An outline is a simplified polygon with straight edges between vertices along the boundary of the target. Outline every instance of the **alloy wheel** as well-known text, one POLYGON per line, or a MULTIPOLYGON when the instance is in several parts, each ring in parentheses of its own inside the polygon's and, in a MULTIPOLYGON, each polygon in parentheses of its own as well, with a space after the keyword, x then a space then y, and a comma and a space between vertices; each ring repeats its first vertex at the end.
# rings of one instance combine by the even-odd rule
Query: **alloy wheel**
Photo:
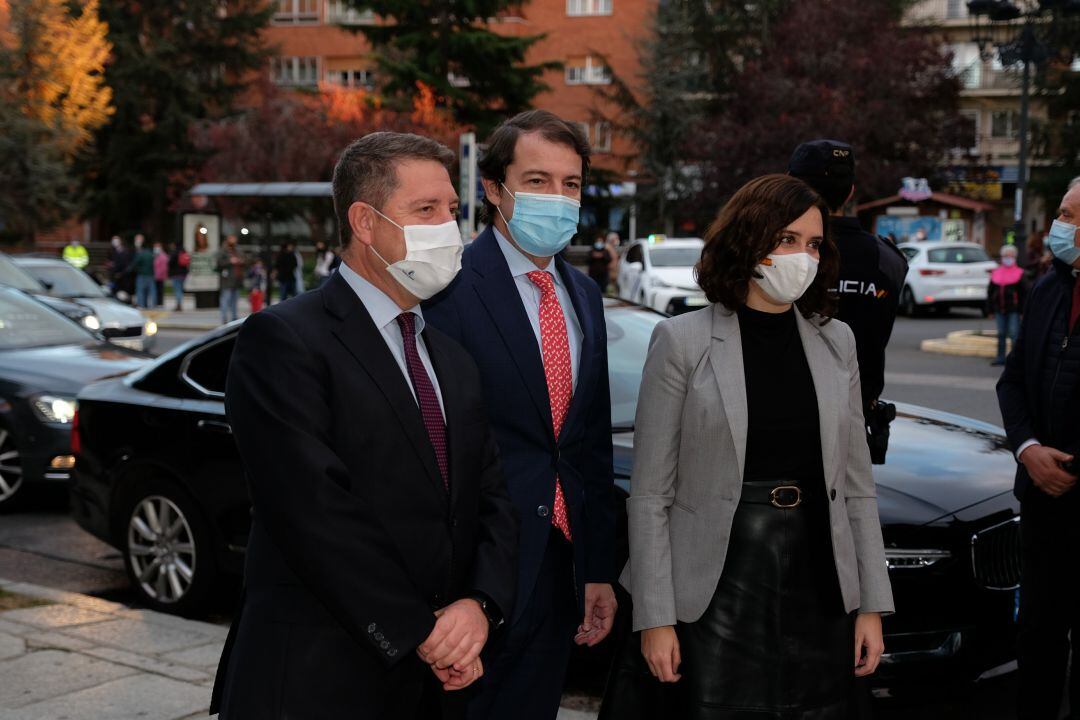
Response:
POLYGON ((175 603, 181 600, 191 588, 196 573, 196 551, 192 529, 187 519, 176 504, 164 496, 154 495, 142 499, 135 507, 129 520, 127 550, 133 574, 148 597, 162 603, 175 603))
POLYGON ((20 454, 9 431, 5 429, 0 429, 0 504, 10 500, 17 493, 23 482, 23 471, 20 454))

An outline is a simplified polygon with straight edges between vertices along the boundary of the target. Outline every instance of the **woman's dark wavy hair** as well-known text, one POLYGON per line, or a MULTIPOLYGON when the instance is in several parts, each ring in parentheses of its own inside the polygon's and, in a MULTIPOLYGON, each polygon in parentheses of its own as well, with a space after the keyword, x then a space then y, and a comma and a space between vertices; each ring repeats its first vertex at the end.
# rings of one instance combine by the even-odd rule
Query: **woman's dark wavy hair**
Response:
POLYGON ((837 281, 839 262, 838 250, 829 233, 829 210, 822 197, 803 181, 788 175, 772 174, 754 179, 738 190, 724 206, 706 233, 702 255, 695 269, 697 280, 710 302, 718 303, 733 311, 745 306, 751 278, 762 277, 755 272, 756 266, 777 247, 783 229, 812 208, 817 208, 822 215, 824 240, 819 250, 820 260, 816 277, 812 285, 795 304, 807 319, 816 313, 829 318, 834 315, 836 300, 831 291, 837 281))

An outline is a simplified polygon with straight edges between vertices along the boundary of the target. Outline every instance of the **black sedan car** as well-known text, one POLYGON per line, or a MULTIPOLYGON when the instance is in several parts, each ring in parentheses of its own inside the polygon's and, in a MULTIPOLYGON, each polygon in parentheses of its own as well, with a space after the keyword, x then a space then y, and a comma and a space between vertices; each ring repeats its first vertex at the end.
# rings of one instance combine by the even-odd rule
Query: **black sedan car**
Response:
MULTIPOLYGON (((249 526, 249 502, 240 464, 222 404, 228 362, 240 324, 236 322, 178 348, 133 375, 88 386, 79 396, 79 435, 81 448, 73 486, 73 513, 84 528, 122 551, 134 586, 149 606, 179 613, 195 612, 210 596, 220 573, 239 574, 249 526)), ((949 672, 971 680, 1011 660, 1018 576, 1017 505, 1011 494, 1014 464, 1000 429, 976 421, 904 405, 893 427, 889 463, 875 469, 889 567, 899 611, 885 620, 887 655, 878 682, 887 683, 949 672)), ((634 305, 609 299, 606 306, 617 492, 620 507, 628 491, 633 455, 633 423, 641 374, 651 332, 662 315, 634 305)), ((620 562, 627 558, 625 513, 620 513, 620 562)))
POLYGON ((16 506, 31 484, 51 483, 61 486, 68 481, 75 461, 71 446, 71 431, 76 409, 76 393, 89 382, 130 372, 148 362, 147 356, 110 345, 80 326, 19 291, 9 287, 0 287, 0 510, 8 510, 16 506))

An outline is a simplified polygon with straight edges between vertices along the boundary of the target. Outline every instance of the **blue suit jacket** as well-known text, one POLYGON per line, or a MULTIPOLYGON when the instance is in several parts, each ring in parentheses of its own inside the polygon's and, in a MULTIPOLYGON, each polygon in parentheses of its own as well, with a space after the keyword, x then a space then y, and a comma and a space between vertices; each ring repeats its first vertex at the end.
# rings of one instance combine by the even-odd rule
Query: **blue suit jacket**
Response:
POLYGON ((574 577, 579 605, 583 605, 585 582, 614 583, 615 510, 606 332, 602 297, 596 284, 557 256, 556 268, 568 288, 583 333, 577 385, 560 437, 555 438, 541 352, 518 290, 492 230, 488 228, 464 251, 463 268, 451 286, 423 306, 425 320, 463 345, 479 366, 490 419, 497 441, 510 496, 521 517, 517 602, 512 621, 517 619, 532 593, 549 536, 556 475, 561 479, 574 539, 574 577))

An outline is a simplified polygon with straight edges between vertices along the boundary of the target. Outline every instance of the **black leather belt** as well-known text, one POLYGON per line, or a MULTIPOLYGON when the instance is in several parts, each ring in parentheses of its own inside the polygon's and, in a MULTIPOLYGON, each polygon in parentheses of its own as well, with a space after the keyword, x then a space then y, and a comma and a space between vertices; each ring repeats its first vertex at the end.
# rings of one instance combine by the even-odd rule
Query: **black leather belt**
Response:
POLYGON ((751 482, 743 484, 740 502, 769 505, 781 509, 790 509, 817 500, 819 493, 813 489, 809 489, 797 483, 789 483, 781 482, 773 484, 759 484, 751 482))

